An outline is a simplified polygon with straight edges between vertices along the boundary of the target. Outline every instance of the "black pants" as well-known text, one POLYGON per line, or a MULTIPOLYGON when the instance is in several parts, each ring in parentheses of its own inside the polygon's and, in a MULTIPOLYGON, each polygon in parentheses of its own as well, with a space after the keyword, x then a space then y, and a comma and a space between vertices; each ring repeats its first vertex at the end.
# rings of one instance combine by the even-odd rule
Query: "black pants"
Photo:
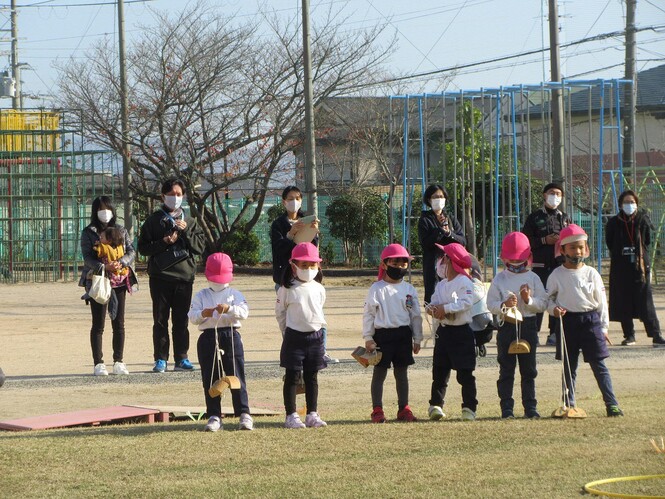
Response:
POLYGON ((188 314, 191 303, 193 283, 181 281, 165 281, 151 276, 149 282, 152 303, 153 321, 153 336, 154 360, 168 360, 170 347, 168 328, 169 315, 171 315, 174 357, 176 362, 187 358, 189 347, 188 314))
POLYGON ((535 379, 537 375, 536 359, 537 341, 536 317, 525 317, 521 325, 521 338, 530 344, 530 352, 522 354, 509 354, 508 351, 511 343, 516 340, 516 325, 507 323, 499 329, 497 336, 497 360, 500 366, 497 387, 502 411, 508 411, 512 412, 514 408, 513 389, 516 368, 518 364, 521 380, 521 389, 522 403, 526 414, 536 411, 537 403, 535 389, 535 379))
MULTIPOLYGON (((92 318, 92 326, 90 332, 90 340, 94 365, 103 363, 103 335, 105 324, 105 317, 107 313, 107 304, 101 305, 90 298, 89 302, 92 318)), ((125 313, 125 305, 127 289, 126 286, 112 289, 117 298, 118 307, 116 317, 112 322, 112 327, 113 337, 112 341, 114 362, 122 362, 124 349, 125 335, 124 319, 125 313)))
MULTIPOLYGON (((661 336, 660 324, 658 319, 654 313, 653 317, 646 318, 642 320, 648 337, 651 338, 657 338, 661 336)), ((621 320, 621 325, 624 338, 635 337, 635 332, 633 319, 631 318, 621 320)))
MULTIPOLYGON (((301 375, 301 371, 292 369, 286 369, 283 388, 283 394, 285 411, 288 416, 296 411, 296 395, 297 387, 301 375)), ((318 371, 306 369, 302 371, 302 375, 305 386, 305 393, 307 412, 318 412, 318 371)))
MULTIPOLYGON (((233 330, 233 345, 231 341, 232 328, 218 328, 217 335, 219 346, 224 352, 222 356, 222 367, 224 375, 233 375, 239 378, 241 386, 239 390, 231 390, 231 395, 235 416, 245 413, 250 414, 245 377, 244 354, 244 349, 241 337, 237 331, 233 330)), ((215 361, 215 329, 205 329, 198 338, 197 347, 198 359, 200 366, 206 405, 206 410, 208 417, 213 416, 221 417, 221 397, 211 397, 208 392, 210 385, 222 377, 218 365, 215 361)))
MULTIPOLYGON (((555 268, 534 267, 533 272, 537 274, 541 280, 542 284, 546 289, 548 277, 555 268)), ((548 334, 554 334, 558 338, 560 334, 560 324, 559 319, 549 315, 548 328, 548 334)), ((536 314, 536 333, 540 332, 544 316, 543 312, 536 314)))

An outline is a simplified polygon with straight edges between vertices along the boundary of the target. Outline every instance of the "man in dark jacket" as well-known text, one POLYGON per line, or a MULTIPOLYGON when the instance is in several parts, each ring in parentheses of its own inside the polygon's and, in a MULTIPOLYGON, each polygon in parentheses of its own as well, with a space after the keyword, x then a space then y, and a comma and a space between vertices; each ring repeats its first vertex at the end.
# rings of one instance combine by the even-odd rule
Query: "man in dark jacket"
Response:
POLYGON ((188 358, 189 341, 188 318, 196 269, 196 256, 202 254, 205 246, 204 235, 196 220, 185 215, 181 207, 182 200, 185 193, 184 183, 178 179, 171 179, 164 182, 161 191, 164 204, 160 209, 148 217, 142 226, 138 244, 139 252, 148 257, 148 273, 153 315, 154 372, 164 372, 167 367, 170 345, 168 331, 169 314, 172 318, 172 329, 175 370, 193 370, 194 368, 188 358))
MULTIPOLYGON (((540 278, 545 288, 549 276, 555 268, 561 264, 562 256, 554 254, 554 246, 558 240, 560 231, 566 226, 570 224, 571 220, 568 215, 558 209, 563 197, 563 186, 558 183, 548 183, 543 190, 543 206, 528 216, 523 227, 522 231, 529 239, 533 260, 533 270, 540 278)), ((556 336, 559 330, 559 321, 550 316, 549 323, 549 334, 546 344, 552 346, 556 345, 556 336)), ((537 317, 537 331, 541 327, 544 314, 540 313, 537 317)))

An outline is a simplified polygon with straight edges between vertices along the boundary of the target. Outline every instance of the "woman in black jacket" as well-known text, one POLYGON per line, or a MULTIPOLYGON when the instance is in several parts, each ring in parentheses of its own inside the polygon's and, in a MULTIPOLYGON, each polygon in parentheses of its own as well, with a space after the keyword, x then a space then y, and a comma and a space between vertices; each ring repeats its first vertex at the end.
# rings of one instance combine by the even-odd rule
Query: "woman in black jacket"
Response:
POLYGON ((94 365, 94 376, 104 376, 109 374, 103 360, 102 341, 105 323, 105 315, 111 302, 101 305, 87 296, 90 285, 89 272, 100 273, 104 269, 107 275, 122 268, 129 269, 127 277, 120 285, 112 288, 113 295, 112 300, 116 312, 112 320, 113 344, 113 374, 120 375, 129 374, 123 360, 125 336, 125 328, 124 323, 126 294, 136 288, 138 284, 134 270, 135 252, 133 245, 125 228, 116 223, 116 212, 111 199, 106 196, 100 196, 93 200, 90 224, 81 233, 81 248, 84 262, 79 285, 86 288, 86 293, 83 297, 90 306, 92 318, 92 324, 90 334, 90 340, 94 365), (100 241, 100 233, 108 227, 115 227, 122 233, 124 242, 124 255, 119 260, 105 264, 99 259, 94 249, 95 244, 100 241))
POLYGON ((424 300, 428 304, 437 282, 436 265, 437 248, 435 244, 445 245, 451 243, 467 244, 461 225, 455 218, 446 213, 445 208, 448 199, 448 195, 444 187, 440 185, 430 185, 426 190, 423 197, 424 203, 432 209, 422 211, 418 224, 418 234, 423 254, 423 274, 425 290, 424 300))
POLYGON ((648 338, 652 338, 654 347, 665 346, 665 340, 662 336, 653 300, 650 279, 650 260, 648 251, 651 241, 652 224, 646 212, 638 209, 639 197, 631 190, 625 190, 619 197, 618 201, 620 209, 619 213, 608 221, 606 228, 606 243, 610 252, 610 269, 609 320, 621 322, 624 339, 621 344, 625 346, 635 344, 634 318, 639 318, 644 324, 648 338))

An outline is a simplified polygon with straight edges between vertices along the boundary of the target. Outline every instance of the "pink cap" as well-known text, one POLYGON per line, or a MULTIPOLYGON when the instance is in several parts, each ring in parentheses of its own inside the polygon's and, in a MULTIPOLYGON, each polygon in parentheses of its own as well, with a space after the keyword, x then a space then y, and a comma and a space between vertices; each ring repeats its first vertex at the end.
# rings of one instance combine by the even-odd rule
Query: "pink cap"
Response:
POLYGON ((227 254, 219 252, 209 255, 206 261, 205 275, 208 280, 216 283, 227 284, 233 280, 233 263, 231 259, 227 254))
MULTIPOLYGON (((381 262, 389 258, 405 258, 409 260, 409 261, 413 259, 409 254, 407 250, 402 245, 395 243, 390 244, 384 248, 380 256, 381 262)), ((378 273, 377 280, 382 280, 385 274, 385 269, 380 267, 378 273)))
MULTIPOLYGON (((577 241, 587 241, 588 237, 585 231, 579 226, 575 224, 569 224, 560 231, 558 240, 555 245, 555 255, 561 254, 561 246, 577 241)), ((585 257, 589 257, 588 245, 585 253, 585 257)))
POLYGON ((527 261, 530 265, 532 255, 529 241, 527 236, 520 232, 511 232, 505 236, 502 243, 500 258, 505 261, 510 260, 527 261))
POLYGON ((451 243, 444 246, 438 244, 434 244, 448 256, 451 262, 453 269, 459 273, 469 276, 469 270, 472 266, 472 260, 470 255, 463 245, 456 243, 451 243))
POLYGON ((296 245, 293 249, 291 255, 291 260, 305 261, 312 262, 321 262, 322 260, 319 256, 318 248, 310 242, 304 242, 296 245))

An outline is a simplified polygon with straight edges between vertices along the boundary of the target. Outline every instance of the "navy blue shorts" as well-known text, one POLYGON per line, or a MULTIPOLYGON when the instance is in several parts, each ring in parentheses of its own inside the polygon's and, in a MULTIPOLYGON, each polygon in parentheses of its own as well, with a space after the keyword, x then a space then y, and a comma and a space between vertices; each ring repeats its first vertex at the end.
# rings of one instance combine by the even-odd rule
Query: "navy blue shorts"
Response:
POLYGON ((410 326, 403 326, 396 328, 376 329, 373 338, 378 348, 382 353, 382 359, 376 366, 387 368, 392 367, 405 367, 415 363, 413 356, 413 335, 410 326))
POLYGON ((476 357, 475 340, 473 332, 467 323, 462 325, 439 325, 436 332, 436 338, 433 355, 433 365, 435 368, 445 365, 450 365, 453 370, 474 370, 476 366, 476 357))
MULTIPOLYGON (((566 345, 569 355, 577 354, 581 349, 584 361, 587 362, 604 359, 609 357, 609 351, 605 337, 602 331, 600 316, 595 310, 590 312, 567 312, 563 317, 563 323, 566 345)), ((561 360, 561 336, 559 336, 557 343, 556 359, 561 360)))
POLYGON ((280 354, 280 366, 287 369, 296 370, 318 371, 327 367, 327 363, 324 359, 324 352, 323 334, 322 330, 307 332, 300 332, 287 327, 284 333, 280 354))

